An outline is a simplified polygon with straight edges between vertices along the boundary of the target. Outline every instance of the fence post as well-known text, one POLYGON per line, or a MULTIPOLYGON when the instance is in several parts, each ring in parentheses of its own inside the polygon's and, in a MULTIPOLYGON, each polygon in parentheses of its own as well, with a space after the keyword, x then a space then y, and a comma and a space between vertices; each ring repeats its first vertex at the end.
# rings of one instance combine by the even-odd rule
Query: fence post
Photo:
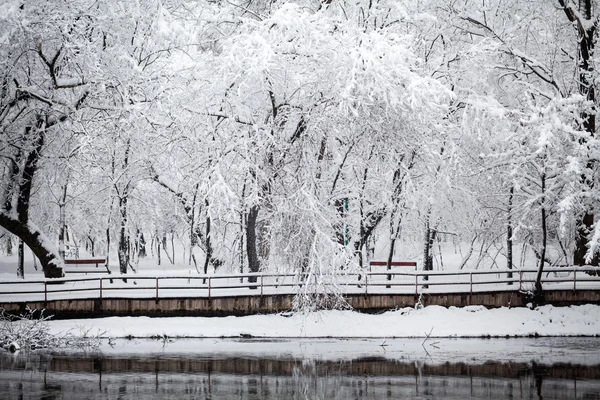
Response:
POLYGON ((156 295, 155 293, 156 298, 156 302, 158 302, 159 288, 159 279, 157 276, 156 279, 155 285, 156 291, 156 295))
POLYGON ((576 291, 576 275, 577 271, 575 269, 573 272, 573 281, 574 287, 573 285, 573 290, 576 291))
POLYGON ((519 291, 522 291, 522 285, 523 271, 519 271, 519 291))
POLYGON ((48 282, 44 281, 44 302, 47 303, 47 283, 48 282))
POLYGON ((209 275, 208 280, 208 298, 212 297, 211 296, 211 278, 209 275))
POLYGON ((101 302, 103 298, 103 280, 104 279, 100 278, 99 295, 101 302))
POLYGON ((365 273, 365 296, 369 295, 368 294, 368 275, 369 274, 365 273))
POLYGON ((472 296, 472 290, 473 282, 472 278, 473 274, 474 273, 470 272, 470 293, 472 296))
POLYGON ((418 296, 418 274, 419 273, 415 274, 415 296, 418 296))
POLYGON ((261 273, 260 280, 260 294, 262 298, 263 295, 263 276, 261 273))

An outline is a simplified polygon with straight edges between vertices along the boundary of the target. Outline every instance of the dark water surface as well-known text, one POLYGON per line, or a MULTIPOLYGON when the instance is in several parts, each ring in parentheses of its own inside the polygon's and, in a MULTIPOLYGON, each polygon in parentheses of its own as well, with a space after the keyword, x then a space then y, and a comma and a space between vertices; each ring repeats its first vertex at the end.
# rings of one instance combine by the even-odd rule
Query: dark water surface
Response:
POLYGON ((600 338, 540 338, 534 339, 441 339, 424 341, 420 339, 368 340, 298 339, 282 340, 233 339, 120 341, 103 344, 102 349, 95 353, 67 352, 0 353, 0 399, 328 399, 600 399, 600 338))

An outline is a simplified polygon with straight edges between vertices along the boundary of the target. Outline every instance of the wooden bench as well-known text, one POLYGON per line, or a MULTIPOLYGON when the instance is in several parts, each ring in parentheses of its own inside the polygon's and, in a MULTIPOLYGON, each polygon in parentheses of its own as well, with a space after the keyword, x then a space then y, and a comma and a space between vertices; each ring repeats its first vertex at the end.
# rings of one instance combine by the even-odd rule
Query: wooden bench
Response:
MULTIPOLYGON (((411 261, 393 261, 390 263, 390 267, 413 267, 416 271, 417 269, 417 262, 411 261)), ((371 267, 376 266, 387 266, 387 261, 371 261, 370 264, 371 267)))
MULTIPOLYGON (((409 267, 414 268, 415 272, 417 269, 417 262, 411 261, 392 261, 390 264, 390 268, 393 267, 409 267)), ((371 260, 370 265, 371 268, 375 266, 378 267, 387 267, 388 264, 387 261, 372 261, 371 260)), ((388 274, 386 279, 389 281, 393 280, 392 279, 392 274, 388 274)), ((386 285, 386 288, 390 288, 392 286, 386 285)))
POLYGON ((65 270, 65 273, 94 274, 97 273, 106 273, 110 274, 112 272, 108 268, 104 269, 99 269, 100 264, 104 265, 106 263, 106 259, 64 259, 65 265, 76 265, 74 266, 83 265, 95 265, 97 270, 65 270))

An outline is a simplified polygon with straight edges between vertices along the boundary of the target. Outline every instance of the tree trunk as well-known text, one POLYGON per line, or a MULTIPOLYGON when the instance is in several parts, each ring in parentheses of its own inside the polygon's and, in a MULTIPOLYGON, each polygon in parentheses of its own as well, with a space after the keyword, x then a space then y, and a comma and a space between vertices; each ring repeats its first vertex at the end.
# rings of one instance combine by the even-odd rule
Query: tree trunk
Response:
POLYGON ((156 234, 156 241, 155 239, 157 254, 157 262, 160 267, 161 263, 161 242, 158 235, 158 231, 156 234))
POLYGON ((6 237, 6 254, 7 256, 11 256, 13 255, 13 251, 12 240, 11 235, 7 234, 6 237))
MULTIPOLYGON (((7 214, 10 214, 13 206, 13 193, 17 185, 20 180, 20 170, 19 163, 15 160, 21 160, 23 156, 23 149, 18 147, 16 156, 10 160, 11 164, 9 174, 9 178, 7 184, 5 188, 5 193, 4 197, 5 201, 4 208, 7 214)), ((7 233, 6 238, 6 256, 13 256, 13 247, 11 235, 7 233)))
POLYGON ((127 234, 126 230, 127 226, 127 193, 125 192, 119 199, 120 224, 119 233, 118 253, 120 272, 122 274, 126 274, 129 260, 127 234))
POLYGON ((168 234, 164 233, 161 241, 162 243, 162 248, 167 258, 171 264, 172 265, 174 264, 174 260, 170 258, 172 257, 171 256, 168 251, 167 240, 167 235, 168 234))
POLYGON ((336 240, 339 245, 344 246, 348 245, 348 228, 345 222, 347 213, 347 199, 336 199, 334 202, 334 206, 338 214, 340 222, 335 224, 337 225, 335 230, 336 240))
POLYGON ((187 211, 186 216, 187 214, 190 230, 190 250, 188 263, 191 265, 192 262, 193 250, 198 243, 198 236, 196 233, 197 228, 196 227, 196 205, 199 183, 197 183, 194 192, 192 200, 192 205, 187 211))
POLYGON ((433 259, 432 254, 433 248, 434 230, 431 229, 430 224, 430 211, 428 211, 425 224, 424 244, 423 261, 423 270, 428 271, 433 270, 433 259))
POLYGON ((174 233, 172 230, 171 235, 171 245, 172 257, 171 261, 174 266, 175 260, 175 255, 174 238, 174 233))
POLYGON ((598 258, 595 254, 588 263, 587 259, 589 236, 594 224, 594 215, 591 213, 586 211, 577 221, 577 228, 575 242, 575 247, 573 259, 573 265, 598 265, 598 258))
POLYGON ((538 300, 542 299, 542 274, 544 270, 544 264, 546 260, 546 247, 548 240, 548 230, 546 226, 546 208, 545 203, 546 181, 546 174, 542 173, 542 193, 541 204, 542 208, 541 212, 542 216, 542 247, 540 253, 540 263, 538 267, 538 271, 535 280, 535 296, 538 300))
MULTIPOLYGON (((115 188, 117 193, 119 204, 119 214, 120 218, 119 229, 118 255, 119 261, 120 274, 126 274, 128 267, 130 254, 129 253, 129 239, 127 235, 128 213, 128 199, 130 187, 130 182, 126 182, 120 191, 117 185, 115 183, 115 188)), ((131 149, 131 140, 128 138, 125 145, 124 155, 123 156, 122 169, 125 170, 129 167, 129 153, 131 149)))
MULTIPOLYGON (((423 265, 423 271, 433 271, 433 245, 435 240, 436 234, 436 230, 431 228, 430 223, 430 219, 431 211, 429 210, 426 218, 425 233, 424 242, 423 265)), ((429 277, 424 275, 423 280, 427 281, 429 277)), ((428 284, 423 287, 427 288, 428 284)))
POLYGON ((63 191, 62 196, 59 202, 59 254, 61 258, 65 259, 65 251, 66 217, 65 213, 67 190, 67 183, 63 187, 63 191))
MULTIPOLYGON (((570 22, 573 22, 578 32, 579 69, 579 93, 595 105, 596 101, 595 94, 593 55, 596 37, 596 24, 592 19, 593 4, 592 0, 579 0, 579 10, 574 10, 575 4, 569 4, 564 0, 558 1, 570 22)), ((594 217, 592 206, 588 204, 582 216, 577 219, 576 228, 575 248, 573 258, 573 265, 598 265, 599 259, 597 254, 588 254, 590 235, 594 225, 594 217)), ((589 133, 591 137, 595 136, 596 125, 595 110, 589 112, 584 110, 581 114, 584 130, 589 133)), ((593 183, 586 177, 582 176, 581 181, 593 191, 593 183)), ((587 170, 594 170, 594 162, 590 159, 587 163, 587 170)))
POLYGON ((0 212, 0 226, 21 239, 32 251, 36 255, 42 266, 46 278, 59 278, 64 276, 63 269, 63 262, 60 258, 56 249, 51 247, 51 241, 34 225, 31 222, 24 224, 20 221, 0 212))
POLYGON ((542 247, 541 247, 539 263, 538 270, 536 278, 535 287, 536 297, 541 297, 542 293, 542 287, 541 280, 543 272, 544 267, 547 243, 547 237, 546 214, 546 210, 543 206, 541 210, 542 232, 542 247))
MULTIPOLYGON (((208 272, 208 268, 210 261, 213 257, 213 251, 211 241, 211 220, 209 212, 208 214, 209 204, 208 199, 205 199, 206 213, 207 213, 206 218, 206 229, 205 233, 206 247, 206 256, 204 266, 204 274, 206 275, 208 272)), ((216 266, 215 269, 216 271, 216 266)))
MULTIPOLYGON (((18 159, 24 159, 23 169, 19 177, 19 172, 13 168, 13 172, 17 171, 16 175, 13 174, 16 183, 13 187, 16 197, 16 220, 8 215, 12 207, 12 202, 9 202, 10 194, 7 198, 4 207, 7 213, 0 212, 0 226, 15 235, 27 245, 39 259, 45 276, 49 278, 55 278, 65 276, 62 269, 63 261, 58 252, 51 244, 50 240, 29 220, 29 210, 31 194, 33 187, 33 181, 45 142, 45 132, 46 126, 45 119, 41 116, 37 116, 35 127, 25 127, 24 140, 31 145, 31 150, 25 154, 19 152, 18 159)), ((13 167, 18 166, 18 162, 13 167)))
POLYGON ((32 128, 27 126, 25 135, 28 136, 36 135, 33 139, 33 149, 27 154, 18 191, 17 204, 17 215, 19 220, 25 225, 29 219, 29 209, 31 193, 33 186, 33 178, 37 170, 37 166, 44 143, 44 134, 40 131, 36 131, 32 134, 32 128))
POLYGON ((110 229, 112 221, 112 215, 114 203, 114 197, 110 196, 112 197, 110 205, 108 212, 108 215, 106 229, 106 265, 108 266, 110 262, 111 237, 110 229))
POLYGON ((535 294, 536 302, 541 302, 543 298, 542 286, 541 281, 542 276, 544 267, 547 243, 547 232, 545 200, 546 176, 544 172, 541 177, 541 190, 542 194, 541 199, 541 214, 542 236, 542 242, 539 261, 539 265, 535 285, 535 294))
POLYGON ((18 258, 17 273, 17 277, 25 279, 24 278, 24 244, 23 240, 19 240, 18 247, 18 258))
MULTIPOLYGON (((509 191, 508 203, 507 224, 507 268, 512 270, 513 266, 513 233, 512 216, 514 189, 512 185, 509 191)), ((512 271, 507 274, 507 279, 512 279, 513 277, 512 271)), ((512 285, 512 281, 507 284, 512 285)))
MULTIPOLYGON (((400 165, 395 171, 392 183, 394 188, 392 198, 392 204, 390 212, 390 223, 389 227, 390 231, 390 250, 388 254, 387 265, 387 271, 391 270, 391 265, 393 258, 396 242, 400 235, 402 221, 404 214, 405 201, 402 197, 404 186, 404 181, 407 173, 403 173, 401 166, 405 156, 402 156, 399 163, 400 165)), ((409 170, 413 167, 416 154, 414 150, 410 156, 407 168, 409 170)), ((391 280, 391 275, 387 275, 387 280, 391 280)), ((391 286, 385 286, 389 288, 391 286)))
MULTIPOLYGON (((390 249, 388 253, 387 262, 387 270, 390 271, 391 269, 391 264, 393 260, 393 257, 395 248, 396 238, 392 237, 390 241, 390 249)), ((390 281, 392 276, 390 274, 387 275, 387 280, 390 281)), ((388 285, 387 284, 386 288, 390 288, 392 286, 388 285)))
POLYGON ((35 271, 38 271, 37 259, 33 253, 32 251, 33 266, 35 271))
POLYGON ((92 257, 95 257, 95 240, 90 236, 88 236, 88 240, 90 244, 90 252, 92 257))
POLYGON ((244 246, 245 244, 244 239, 245 235, 244 234, 244 227, 246 226, 247 222, 246 216, 244 212, 240 212, 240 231, 241 229, 240 236, 239 249, 240 259, 239 257, 240 265, 239 270, 240 274, 243 274, 244 268, 245 260, 244 253, 245 255, 244 246))
POLYGON ((141 258, 145 258, 147 254, 146 245, 145 239, 142 231, 138 230, 137 240, 138 244, 138 259, 141 258))
MULTIPOLYGON (((247 217, 246 236, 246 249, 248 261, 248 268, 250 273, 255 273, 260 271, 260 262, 257 250, 257 234, 256 236, 258 214, 260 209, 258 205, 255 205, 251 207, 247 217)), ((249 282, 256 282, 257 278, 253 276, 248 279, 249 282)))

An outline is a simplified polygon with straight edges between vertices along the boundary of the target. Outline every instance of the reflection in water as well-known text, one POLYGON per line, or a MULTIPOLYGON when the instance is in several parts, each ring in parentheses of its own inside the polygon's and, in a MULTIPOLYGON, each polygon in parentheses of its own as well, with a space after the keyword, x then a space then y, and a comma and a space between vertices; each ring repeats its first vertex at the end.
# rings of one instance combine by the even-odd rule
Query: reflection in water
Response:
POLYGON ((0 353, 0 398, 19 399, 140 399, 148 398, 173 399, 189 398, 200 399, 392 399, 405 398, 428 399, 600 399, 600 362, 584 365, 566 363, 552 364, 539 364, 535 362, 507 361, 475 363, 445 361, 440 363, 378 357, 363 357, 338 360, 326 360, 313 357, 230 355, 222 356, 182 353, 123 354, 23 353, 15 355, 0 353))

